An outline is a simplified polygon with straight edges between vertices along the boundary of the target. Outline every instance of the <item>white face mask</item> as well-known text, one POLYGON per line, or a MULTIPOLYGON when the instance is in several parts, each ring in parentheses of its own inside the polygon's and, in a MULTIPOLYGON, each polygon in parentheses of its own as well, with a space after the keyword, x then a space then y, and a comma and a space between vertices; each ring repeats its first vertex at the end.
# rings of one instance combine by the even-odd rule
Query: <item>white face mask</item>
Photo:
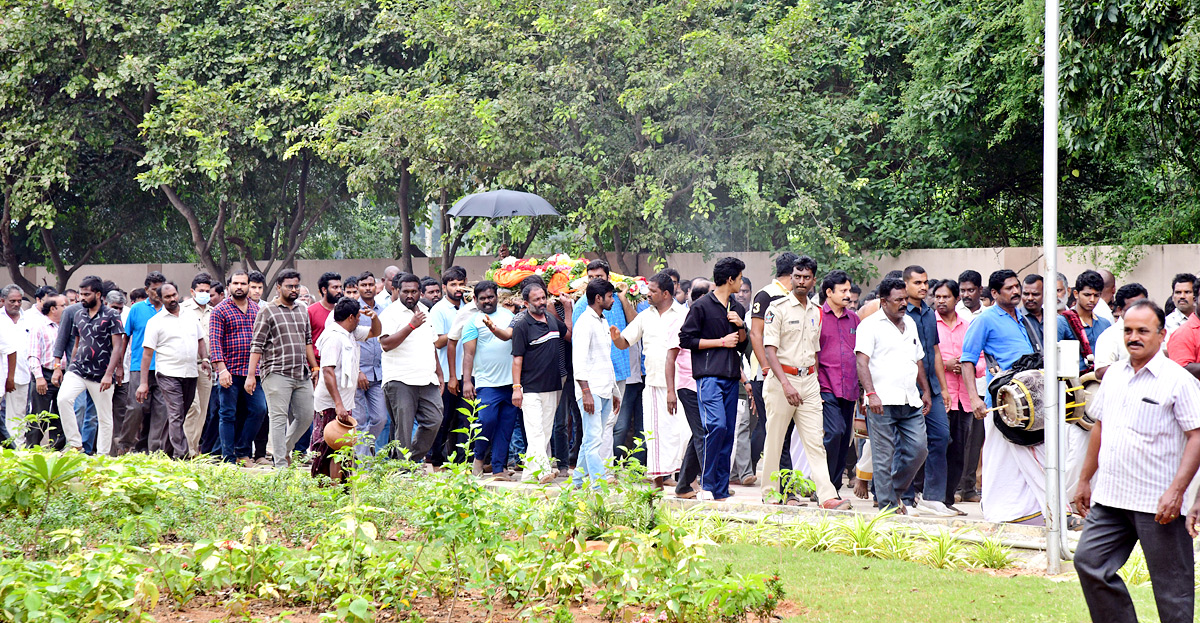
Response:
POLYGON ((211 296, 209 292, 197 292, 194 296, 196 303, 202 306, 206 305, 211 301, 211 296))

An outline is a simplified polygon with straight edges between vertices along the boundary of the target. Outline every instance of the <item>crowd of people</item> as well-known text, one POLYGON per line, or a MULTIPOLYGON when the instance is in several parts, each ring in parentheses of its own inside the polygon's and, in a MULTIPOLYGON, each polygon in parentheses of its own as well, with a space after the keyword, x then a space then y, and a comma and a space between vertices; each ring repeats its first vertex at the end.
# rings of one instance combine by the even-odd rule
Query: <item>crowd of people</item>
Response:
MULTIPOLYGON (((114 455, 147 450, 182 459, 207 454, 244 465, 287 466, 299 450, 315 474, 342 476, 323 431, 333 422, 353 422, 358 455, 392 451, 440 469, 449 461, 470 461, 476 475, 547 483, 569 476, 577 485, 610 477, 611 459, 630 457, 645 464, 648 477, 683 498, 726 500, 731 485, 760 486, 764 502, 804 504, 779 470, 802 474, 816 485, 813 500, 823 508, 848 508, 842 486, 888 510, 948 517, 963 514, 954 504, 982 501, 984 517, 993 521, 1038 523, 1045 507, 1043 445, 1015 442, 992 415, 995 396, 987 384, 1027 355, 1042 353, 1043 277, 967 270, 952 279, 935 280, 919 265, 892 272, 866 294, 840 269, 821 274, 815 260, 784 252, 775 258, 775 280, 755 292, 739 258, 721 258, 709 276, 687 280, 670 268, 646 278, 650 288, 638 296, 612 283, 607 262, 591 261, 579 292, 551 294, 541 276, 531 275, 510 291, 451 266, 436 280, 387 267, 381 275, 322 273, 312 294, 294 270, 281 270, 270 285, 261 273, 233 272, 225 283, 201 272, 186 290, 154 271, 131 293, 91 275, 63 294, 45 285, 29 296, 16 285, 5 286, 0 372, 5 374, 5 432, 17 446, 41 445, 114 455), (464 452, 467 401, 478 403, 476 441, 464 452)), ((1088 270, 1071 280, 1057 276, 1058 339, 1080 342, 1079 376, 1103 379, 1109 367, 1128 358, 1121 312, 1149 294, 1137 283, 1117 287, 1111 272, 1088 270)), ((1165 319, 1164 351, 1193 374, 1200 375, 1200 323, 1195 312, 1196 277, 1176 275, 1165 319)), ((1084 427, 1070 427, 1067 480, 1074 485, 1083 467, 1089 436, 1084 427)))
POLYGON ((156 451, 178 459, 209 455, 248 467, 283 468, 300 456, 315 476, 346 477, 333 450, 351 444, 356 455, 402 457, 442 470, 449 461, 468 461, 478 477, 593 486, 612 477, 613 458, 639 461, 650 481, 682 498, 728 500, 731 485, 758 486, 764 503, 800 505, 796 474, 816 485, 811 500, 824 509, 847 509, 842 488, 897 514, 963 515, 956 504, 979 501, 989 521, 1040 524, 1047 509, 1045 445, 1033 419, 1034 381, 1013 375, 1043 367, 1044 296, 1055 296, 1058 340, 1078 343, 1078 374, 1071 392, 1098 383, 1092 395, 1075 393, 1065 446, 1072 527, 1084 526, 1075 562, 1094 620, 1133 620, 1133 606, 1116 572, 1140 540, 1164 620, 1192 620, 1192 540, 1200 511, 1183 507, 1200 460, 1200 326, 1195 275, 1177 274, 1164 310, 1135 282, 1119 287, 1111 272, 1086 270, 1071 280, 1059 273, 1052 295, 1038 274, 963 271, 955 278, 933 279, 921 265, 891 272, 866 293, 841 269, 821 274, 816 260, 786 252, 776 256, 773 281, 755 292, 739 258, 720 258, 709 275, 687 280, 665 268, 632 293, 602 259, 586 264, 586 278, 555 294, 537 273, 510 290, 451 266, 436 280, 387 267, 382 274, 320 274, 311 293, 296 270, 282 269, 269 285, 262 273, 235 270, 225 282, 201 272, 187 290, 154 271, 131 293, 92 275, 62 294, 47 285, 30 294, 13 284, 1 289, 0 378, 4 378, 3 431, 10 444, 112 455, 156 451), (1030 398, 1027 420, 1012 421, 1018 406, 1001 398, 1006 387, 1030 398))

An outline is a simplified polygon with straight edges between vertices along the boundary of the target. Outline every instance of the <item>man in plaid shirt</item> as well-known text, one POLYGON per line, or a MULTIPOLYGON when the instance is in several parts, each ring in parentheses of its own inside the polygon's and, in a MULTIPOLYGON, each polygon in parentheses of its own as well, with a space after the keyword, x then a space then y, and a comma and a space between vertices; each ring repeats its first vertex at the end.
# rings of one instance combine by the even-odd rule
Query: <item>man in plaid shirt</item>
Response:
POLYGON ((231 275, 228 286, 229 296, 214 308, 209 317, 210 354, 214 368, 218 373, 219 427, 221 454, 226 462, 244 460, 247 464, 252 454, 252 443, 267 412, 266 400, 262 388, 256 386, 251 393, 243 391, 247 378, 255 376, 249 369, 254 324, 259 311, 259 305, 249 298, 249 284, 247 271, 238 270, 231 275))
MULTIPOLYGON (((289 465, 291 450, 311 425, 313 418, 313 384, 320 370, 315 357, 309 318, 304 308, 296 306, 300 285, 300 273, 290 268, 280 272, 276 278, 277 297, 261 307, 254 323, 248 369, 258 371, 262 378, 269 419, 269 440, 274 467, 279 468, 289 465)), ((252 395, 258 386, 256 377, 248 374, 244 383, 245 392, 252 395)))

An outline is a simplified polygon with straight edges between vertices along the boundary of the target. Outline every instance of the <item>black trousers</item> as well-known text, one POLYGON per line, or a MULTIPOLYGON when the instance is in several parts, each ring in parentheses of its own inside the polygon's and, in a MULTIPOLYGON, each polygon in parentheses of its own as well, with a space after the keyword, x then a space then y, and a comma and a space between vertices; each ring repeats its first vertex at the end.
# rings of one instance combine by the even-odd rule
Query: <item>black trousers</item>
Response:
MULTIPOLYGON (((947 484, 945 497, 942 501, 947 504, 955 504, 954 495, 960 484, 965 468, 965 461, 974 417, 972 412, 955 409, 947 413, 950 431, 950 442, 947 449, 947 484)), ((932 500, 935 492, 925 492, 932 500)))
POLYGON ((458 464, 464 462, 469 451, 465 452, 460 446, 465 443, 466 435, 453 431, 467 429, 467 417, 458 410, 466 406, 460 395, 450 392, 447 386, 441 393, 443 413, 443 417, 432 447, 427 457, 432 466, 441 467, 453 457, 458 464))
POLYGON ((678 405, 683 411, 692 434, 685 453, 676 487, 676 494, 684 494, 692 491, 692 484, 694 480, 698 479, 703 469, 705 431, 698 401, 698 396, 696 390, 682 389, 677 389, 678 405))
POLYGON ((1192 623, 1194 614, 1194 559, 1191 539, 1187 532, 1184 517, 1179 517, 1165 526, 1157 523, 1152 514, 1092 504, 1075 555, 1074 563, 1093 623, 1136 623, 1137 618, 1132 600, 1118 571, 1128 559, 1135 544, 1140 541, 1149 573, 1161 623, 1192 623))
MULTIPOLYGON (((763 396, 764 381, 758 380, 751 380, 752 396, 748 397, 754 401, 758 413, 756 424, 751 434, 750 447, 750 462, 752 473, 754 473, 754 466, 757 466, 764 450, 766 434, 766 417, 765 402, 763 396)), ((789 423, 789 442, 784 445, 785 451, 783 455, 787 457, 786 465, 781 462, 781 469, 790 469, 790 432, 795 423, 789 423)))
POLYGON ((582 439, 582 421, 575 395, 573 375, 569 374, 566 378, 556 414, 552 431, 551 448, 556 465, 561 469, 576 467, 582 439))
POLYGON ((67 443, 58 416, 57 396, 60 387, 49 382, 53 372, 52 368, 42 367, 43 377, 46 381, 46 394, 39 394, 36 390, 36 378, 30 381, 30 391, 31 413, 37 414, 48 411, 52 416, 51 420, 37 427, 32 427, 26 432, 25 441, 27 447, 40 444, 44 447, 62 450, 67 443))
POLYGON ((984 439, 984 425, 982 421, 976 420, 971 416, 970 429, 964 454, 964 465, 958 490, 964 494, 978 494, 977 481, 977 475, 984 439))

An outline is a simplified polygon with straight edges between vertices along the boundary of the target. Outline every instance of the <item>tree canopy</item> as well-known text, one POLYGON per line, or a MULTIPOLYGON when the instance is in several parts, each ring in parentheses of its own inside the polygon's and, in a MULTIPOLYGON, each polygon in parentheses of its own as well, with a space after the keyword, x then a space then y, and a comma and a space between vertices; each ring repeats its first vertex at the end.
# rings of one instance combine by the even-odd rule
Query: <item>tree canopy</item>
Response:
MULTIPOLYGON (((440 265, 461 253, 507 243, 517 252, 609 252, 623 272, 629 253, 796 250, 861 275, 868 265, 863 250, 1035 244, 1040 237, 1042 16, 1040 6, 1022 1, 889 0, 528 0, 476 2, 457 0, 56 0, 5 0, 0 35, 0 141, 5 217, 0 223, 0 258, 19 284, 21 264, 45 263, 65 281, 73 266, 91 261, 192 261, 221 276, 237 263, 270 273, 300 258, 387 252, 411 268, 412 256, 433 252, 414 234, 422 225, 440 231, 440 265), (539 193, 559 209, 565 218, 450 219, 448 207, 467 192, 504 187, 539 193)), ((1200 23, 1194 2, 1067 2, 1062 18, 1061 235, 1067 245, 1191 242, 1200 222, 1196 131, 1200 118, 1200 23)))

